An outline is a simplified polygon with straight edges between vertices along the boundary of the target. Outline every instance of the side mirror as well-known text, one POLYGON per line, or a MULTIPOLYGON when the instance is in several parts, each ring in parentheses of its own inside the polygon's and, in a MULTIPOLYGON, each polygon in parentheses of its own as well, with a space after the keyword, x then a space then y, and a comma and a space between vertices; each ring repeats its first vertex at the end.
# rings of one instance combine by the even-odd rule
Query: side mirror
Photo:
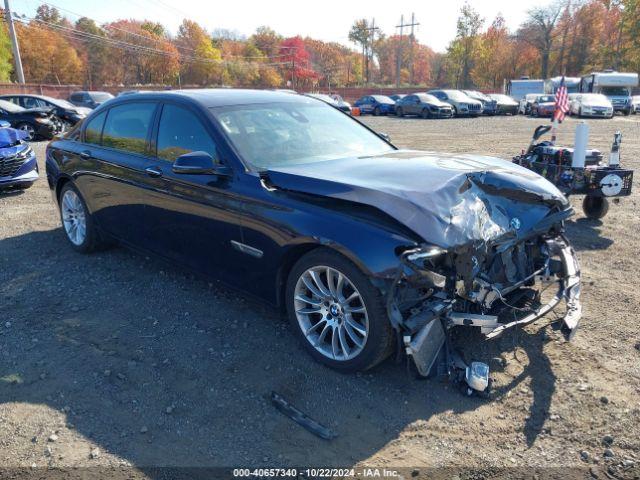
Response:
POLYGON ((378 132, 377 135, 387 142, 391 143, 391 140, 389 135, 385 133, 382 132, 378 132))
POLYGON ((177 174, 211 174, 227 176, 231 175, 231 170, 226 166, 215 163, 211 155, 202 151, 194 151, 180 156, 175 160, 172 166, 173 172, 177 174))
POLYGON ((3 120, 0 120, 0 128, 8 128, 12 125, 8 122, 3 120))

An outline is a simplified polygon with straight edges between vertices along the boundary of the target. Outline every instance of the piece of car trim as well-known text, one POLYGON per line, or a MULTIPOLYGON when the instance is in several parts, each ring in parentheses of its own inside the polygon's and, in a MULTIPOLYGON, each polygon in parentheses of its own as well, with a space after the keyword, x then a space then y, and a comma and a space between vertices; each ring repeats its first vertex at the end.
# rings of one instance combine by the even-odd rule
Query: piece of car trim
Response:
POLYGON ((231 239, 231 243, 234 248, 239 251, 246 254, 256 258, 263 258, 263 251, 258 249, 242 243, 231 239))
POLYGON ((274 391, 271 393, 271 400, 273 404, 280 412, 294 421, 310 432, 319 437, 326 440, 332 440, 338 436, 335 432, 312 419, 291 404, 280 395, 274 391))

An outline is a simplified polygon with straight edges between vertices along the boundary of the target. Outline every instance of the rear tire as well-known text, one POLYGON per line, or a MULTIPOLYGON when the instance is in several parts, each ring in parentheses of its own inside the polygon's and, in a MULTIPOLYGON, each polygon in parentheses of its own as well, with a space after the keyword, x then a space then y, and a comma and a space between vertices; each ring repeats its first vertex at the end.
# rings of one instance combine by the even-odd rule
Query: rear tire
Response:
POLYGON ((370 369, 388 357, 394 349, 395 336, 386 312, 385 303, 381 292, 372 285, 369 278, 354 264, 344 256, 330 249, 321 248, 312 251, 300 258, 293 267, 287 279, 285 299, 289 321, 304 347, 315 360, 338 371, 349 373, 370 369), (345 295, 354 299, 343 304, 345 295), (342 284, 338 279, 338 272, 343 277, 342 284), (360 342, 355 343, 353 333, 357 333, 356 338, 360 342), (319 278, 322 288, 313 278, 319 278), (335 331, 337 345, 333 343, 335 331), (341 344, 344 339, 347 350, 341 344), (309 283, 316 291, 308 288, 309 283), (333 316, 336 309, 339 316, 333 316), (328 326, 326 333, 322 334, 328 326))
POLYGON ((106 244, 100 237, 99 233, 96 228, 92 215, 90 214, 85 202, 77 188, 70 181, 63 186, 60 195, 59 200, 60 217, 66 239, 74 250, 81 253, 90 253, 103 248, 106 244))
POLYGON ((403 111, 401 107, 397 107, 399 108, 396 108, 396 116, 402 118, 404 115, 403 111))
POLYGON ((381 115, 381 111, 380 107, 376 106, 373 112, 374 117, 375 116, 379 116, 381 115))
POLYGON ((609 207, 609 203, 607 199, 603 197, 585 196, 582 206, 585 214, 588 218, 596 220, 601 219, 607 214, 609 207))
POLYGON ((430 112, 427 108, 424 108, 421 113, 421 115, 423 119, 427 119, 431 117, 430 112))

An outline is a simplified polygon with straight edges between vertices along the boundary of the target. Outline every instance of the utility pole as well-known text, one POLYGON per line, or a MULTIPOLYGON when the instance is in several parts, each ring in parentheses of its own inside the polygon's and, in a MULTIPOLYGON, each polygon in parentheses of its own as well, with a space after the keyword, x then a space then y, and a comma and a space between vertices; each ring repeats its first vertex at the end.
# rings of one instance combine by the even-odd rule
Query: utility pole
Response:
POLYGON ((375 17, 372 20, 371 26, 366 28, 367 31, 370 32, 369 49, 371 51, 366 53, 366 60, 363 66, 366 70, 366 82, 368 83, 370 79, 369 76, 369 67, 370 59, 372 59, 373 53, 373 43, 375 39, 375 31, 380 29, 375 26, 375 17))
POLYGON ((10 37, 11 38, 13 55, 15 64, 16 74, 19 83, 24 84, 25 80, 20 56, 19 47, 12 16, 9 0, 4 0, 5 8, 5 14, 8 25, 10 37))
MULTIPOLYGON (((407 24, 404 23, 404 15, 401 15, 400 25, 397 25, 396 28, 400 28, 400 35, 396 55, 396 87, 400 87, 401 67, 402 51, 403 31, 404 27, 411 27, 411 35, 413 39, 413 27, 420 24, 415 22, 415 17, 413 13, 411 23, 407 24)), ((413 43, 412 45, 412 51, 413 49, 413 43)))
POLYGON ((411 26, 410 41, 410 48, 411 46, 410 55, 410 84, 413 85, 414 83, 414 51, 415 41, 414 30, 414 26, 421 25, 415 21, 415 14, 412 12, 410 28, 411 26))

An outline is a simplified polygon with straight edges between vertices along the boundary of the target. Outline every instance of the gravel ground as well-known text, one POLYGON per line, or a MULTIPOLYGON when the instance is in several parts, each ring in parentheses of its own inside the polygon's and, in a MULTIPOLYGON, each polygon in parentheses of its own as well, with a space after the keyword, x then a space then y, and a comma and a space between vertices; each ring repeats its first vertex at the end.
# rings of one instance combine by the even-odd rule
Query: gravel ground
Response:
MULTIPOLYGON (((640 336, 638 332, 640 304, 639 184, 632 196, 613 206, 603 222, 585 220, 577 197, 573 201, 578 212, 567 228, 582 263, 584 315, 576 340, 567 344, 544 321, 486 343, 471 333, 462 337, 460 346, 491 365, 496 388, 491 401, 465 397, 445 382, 411 380, 403 366, 388 361, 365 375, 342 375, 316 364, 303 350, 279 313, 166 263, 118 248, 88 256, 76 254, 67 246, 44 178, 23 194, 0 195, 0 467, 125 467, 128 475, 154 478, 157 466, 387 466, 425 469, 431 467, 522 468, 576 467, 584 475, 626 477, 640 474, 640 336), (270 393, 277 390, 303 411, 335 430, 340 436, 331 442, 316 438, 276 411, 269 402, 270 393)), ((364 122, 389 135, 398 146, 452 152, 475 152, 508 158, 526 146, 537 120, 522 117, 434 120, 366 117, 364 122)), ((640 117, 618 117, 610 121, 591 121, 591 145, 607 152, 615 129, 623 131, 623 163, 640 171, 640 117)), ((559 142, 571 142, 575 120, 569 119, 561 128, 559 142)), ((44 142, 35 145, 43 172, 44 142)))

